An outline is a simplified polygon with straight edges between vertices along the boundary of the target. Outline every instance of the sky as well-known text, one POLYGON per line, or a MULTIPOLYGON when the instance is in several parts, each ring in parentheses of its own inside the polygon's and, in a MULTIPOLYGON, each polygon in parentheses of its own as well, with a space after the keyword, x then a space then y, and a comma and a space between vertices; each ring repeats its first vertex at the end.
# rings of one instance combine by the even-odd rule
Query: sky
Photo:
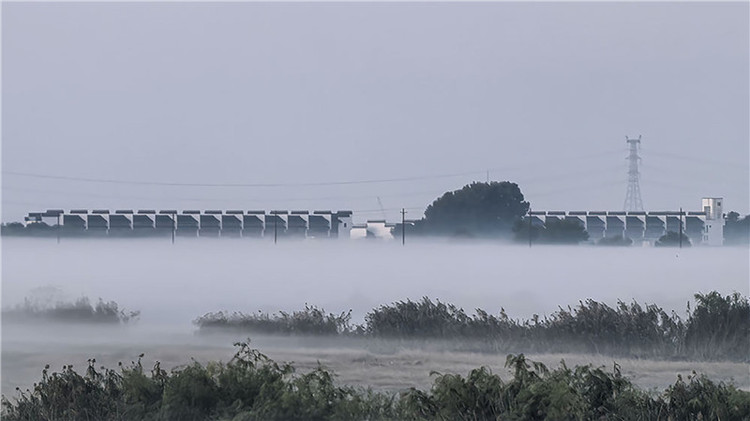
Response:
POLYGON ((668 3, 557 2, 403 3, 25 3, 2 3, 2 222, 19 221, 29 212, 47 209, 223 209, 354 210, 355 220, 378 219, 398 220, 404 207, 408 218, 420 218, 427 205, 440 195, 474 181, 516 181, 534 210, 622 210, 627 186, 627 137, 641 137, 641 192, 645 210, 700 210, 701 196, 725 197, 725 209, 750 214, 750 39, 748 2, 668 3))

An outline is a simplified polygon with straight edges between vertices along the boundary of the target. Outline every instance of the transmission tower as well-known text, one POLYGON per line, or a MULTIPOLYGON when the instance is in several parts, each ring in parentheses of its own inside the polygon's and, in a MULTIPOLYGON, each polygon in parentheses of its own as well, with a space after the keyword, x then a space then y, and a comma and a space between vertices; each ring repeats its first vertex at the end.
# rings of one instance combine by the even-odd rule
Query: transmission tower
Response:
POLYGON ((628 176, 628 183, 624 207, 624 211, 643 211, 643 205, 640 192, 639 181, 640 175, 638 166, 640 159, 638 152, 641 139, 641 135, 636 139, 631 139, 626 136, 626 141, 629 145, 629 154, 628 158, 629 163, 628 176))

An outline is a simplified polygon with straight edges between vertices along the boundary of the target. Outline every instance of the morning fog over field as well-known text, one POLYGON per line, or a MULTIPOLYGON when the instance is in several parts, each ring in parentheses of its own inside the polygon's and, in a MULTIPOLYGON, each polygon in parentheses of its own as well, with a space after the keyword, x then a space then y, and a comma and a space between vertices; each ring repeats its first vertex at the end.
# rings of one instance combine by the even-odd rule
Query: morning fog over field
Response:
MULTIPOLYGON (((424 296, 461 307, 470 315, 477 307, 497 316, 502 308, 513 319, 531 319, 536 313, 541 317, 590 298, 614 307, 619 301, 656 304, 684 318, 694 293, 715 290, 726 296, 736 291, 748 297, 748 256, 746 247, 680 248, 522 245, 473 240, 410 239, 405 247, 395 240, 284 240, 275 245, 269 239, 177 239, 173 245, 168 238, 148 239, 73 239, 4 237, 3 242, 3 310, 8 310, 28 302, 43 308, 87 296, 94 305, 98 298, 114 302, 127 314, 138 310, 139 316, 122 324, 23 322, 6 317, 3 326, 3 394, 38 380, 40 367, 47 363, 84 365, 89 357, 112 365, 146 352, 145 361, 161 360, 167 367, 178 366, 194 357, 200 360, 229 360, 232 342, 249 337, 272 356, 289 359, 311 369, 319 359, 338 370, 346 381, 392 390, 429 384, 429 370, 464 370, 471 364, 497 365, 504 353, 450 354, 461 346, 387 345, 330 338, 294 339, 283 333, 277 340, 251 331, 207 337, 195 335, 199 328, 192 322, 210 311, 291 313, 312 304, 335 314, 352 310, 352 323, 362 323, 366 313, 380 306, 408 299, 416 302, 424 296), (401 368, 394 371, 366 361, 383 359, 401 368)), ((731 380, 741 387, 750 387, 747 363, 700 363, 638 362, 625 357, 554 355, 539 357, 554 365, 562 358, 583 363, 610 364, 613 359, 621 362, 640 385, 663 388, 673 382, 676 374, 700 367, 715 379, 731 380)))
POLYGON ((287 240, 275 245, 269 240, 237 239, 177 239, 173 246, 168 239, 63 239, 59 245, 54 239, 3 238, 3 308, 23 303, 24 298, 40 301, 72 301, 83 296, 93 299, 113 300, 126 310, 141 311, 140 323, 148 326, 161 325, 179 331, 190 331, 192 319, 212 311, 275 312, 302 309, 306 302, 336 313, 351 309, 354 320, 361 321, 366 312, 378 306, 405 299, 419 300, 423 295, 462 307, 468 311, 479 308, 497 313, 502 306, 512 318, 525 318, 552 313, 560 306, 574 305, 589 297, 615 306, 617 300, 653 303, 682 314, 695 293, 716 290, 726 295, 736 291, 748 296, 748 264, 747 247, 706 248, 600 247, 529 246, 460 240, 412 240, 403 248, 398 241, 364 240, 301 241, 287 240))
POLYGON ((520 419, 748 419, 750 415, 750 178, 750 31, 748 2, 235 2, 3 2, 2 21, 2 350, 0 417, 10 420, 67 419, 137 420, 520 419))

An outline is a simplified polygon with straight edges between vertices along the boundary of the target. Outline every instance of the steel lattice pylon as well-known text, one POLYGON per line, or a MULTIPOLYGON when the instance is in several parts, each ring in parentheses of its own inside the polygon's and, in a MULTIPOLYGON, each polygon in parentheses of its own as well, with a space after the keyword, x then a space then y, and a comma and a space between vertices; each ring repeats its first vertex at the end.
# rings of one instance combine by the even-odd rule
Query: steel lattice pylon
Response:
POLYGON ((626 137, 626 141, 629 145, 629 155, 627 159, 629 160, 628 179, 628 183, 624 206, 624 211, 643 211, 643 205, 641 197, 639 182, 640 176, 638 164, 641 158, 638 153, 639 146, 641 141, 641 135, 636 139, 630 139, 626 137))

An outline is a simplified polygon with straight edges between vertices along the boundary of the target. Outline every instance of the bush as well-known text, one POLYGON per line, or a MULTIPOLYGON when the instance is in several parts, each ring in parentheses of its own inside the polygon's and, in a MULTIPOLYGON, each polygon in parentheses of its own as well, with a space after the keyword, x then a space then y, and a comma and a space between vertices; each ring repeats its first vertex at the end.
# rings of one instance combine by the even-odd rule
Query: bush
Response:
POLYGON ((621 235, 616 235, 618 236, 604 237, 598 240, 596 244, 604 246, 631 246, 634 242, 628 237, 624 237, 621 235))
POLYGON ((683 233, 679 233, 670 231, 658 239, 655 244, 656 247, 675 247, 679 246, 686 247, 690 247, 691 243, 689 237, 683 233))
POLYGON ((2 312, 2 317, 8 320, 20 322, 29 321, 64 322, 105 323, 126 323, 137 320, 140 315, 139 311, 126 312, 120 309, 117 303, 113 301, 105 302, 100 297, 96 304, 92 305, 87 297, 82 297, 73 302, 58 301, 53 305, 35 303, 28 299, 24 299, 24 304, 2 312))
POLYGON ((192 322, 202 329, 226 329, 269 334, 335 335, 353 332, 350 324, 351 316, 351 310, 336 315, 332 313, 326 314, 324 310, 315 306, 306 305, 304 310, 291 313, 281 312, 277 315, 270 315, 266 313, 246 314, 239 312, 228 314, 222 312, 208 313, 192 322))
POLYGON ((118 372, 103 368, 97 372, 92 359, 83 377, 66 365, 60 373, 48 374, 48 367, 43 371, 42 380, 30 391, 20 393, 14 402, 2 397, 2 419, 10 421, 33 420, 322 420, 441 420, 552 419, 556 420, 607 419, 629 420, 660 419, 698 420, 703 419, 743 420, 750 414, 750 394, 723 383, 715 383, 704 376, 690 375, 688 384, 678 377, 676 383, 660 394, 643 392, 622 376, 616 362, 611 372, 588 365, 569 368, 563 363, 552 371, 542 364, 526 360, 523 354, 507 356, 506 366, 514 371, 511 379, 504 381, 485 367, 474 369, 466 376, 436 373, 431 390, 424 391, 412 388, 397 394, 336 385, 334 373, 320 366, 305 374, 295 374, 292 365, 275 363, 245 343, 237 343, 238 351, 229 363, 211 362, 204 366, 196 362, 167 373, 156 364, 150 375, 144 374, 140 359, 118 372))
POLYGON ((598 353, 630 357, 720 359, 750 361, 750 306, 747 299, 737 293, 723 298, 718 292, 695 295, 697 304, 685 322, 676 313, 668 314, 657 305, 619 302, 615 308, 588 298, 573 308, 569 306, 542 318, 536 315, 530 320, 511 320, 502 308, 496 316, 478 308, 471 317, 461 308, 425 297, 418 301, 405 300, 378 307, 366 314, 364 325, 350 325, 350 313, 329 314, 311 305, 302 311, 271 316, 260 313, 256 315, 210 313, 195 321, 201 331, 223 328, 260 333, 283 334, 344 335, 365 338, 383 338, 403 340, 450 340, 449 346, 481 351, 508 352, 575 352, 598 353))
POLYGON ((373 336, 383 337, 438 338, 464 336, 469 334, 469 327, 470 319, 463 310, 449 304, 447 305, 438 301, 434 303, 427 297, 423 297, 422 301, 414 302, 410 300, 397 302, 389 306, 382 306, 366 314, 364 331, 373 336))
POLYGON ((714 359, 724 357, 739 359, 747 359, 750 352, 750 305, 747 298, 743 297, 738 293, 723 297, 715 290, 706 294, 695 294, 697 305, 688 318, 685 336, 685 345, 687 353, 691 356, 706 359, 714 359))

